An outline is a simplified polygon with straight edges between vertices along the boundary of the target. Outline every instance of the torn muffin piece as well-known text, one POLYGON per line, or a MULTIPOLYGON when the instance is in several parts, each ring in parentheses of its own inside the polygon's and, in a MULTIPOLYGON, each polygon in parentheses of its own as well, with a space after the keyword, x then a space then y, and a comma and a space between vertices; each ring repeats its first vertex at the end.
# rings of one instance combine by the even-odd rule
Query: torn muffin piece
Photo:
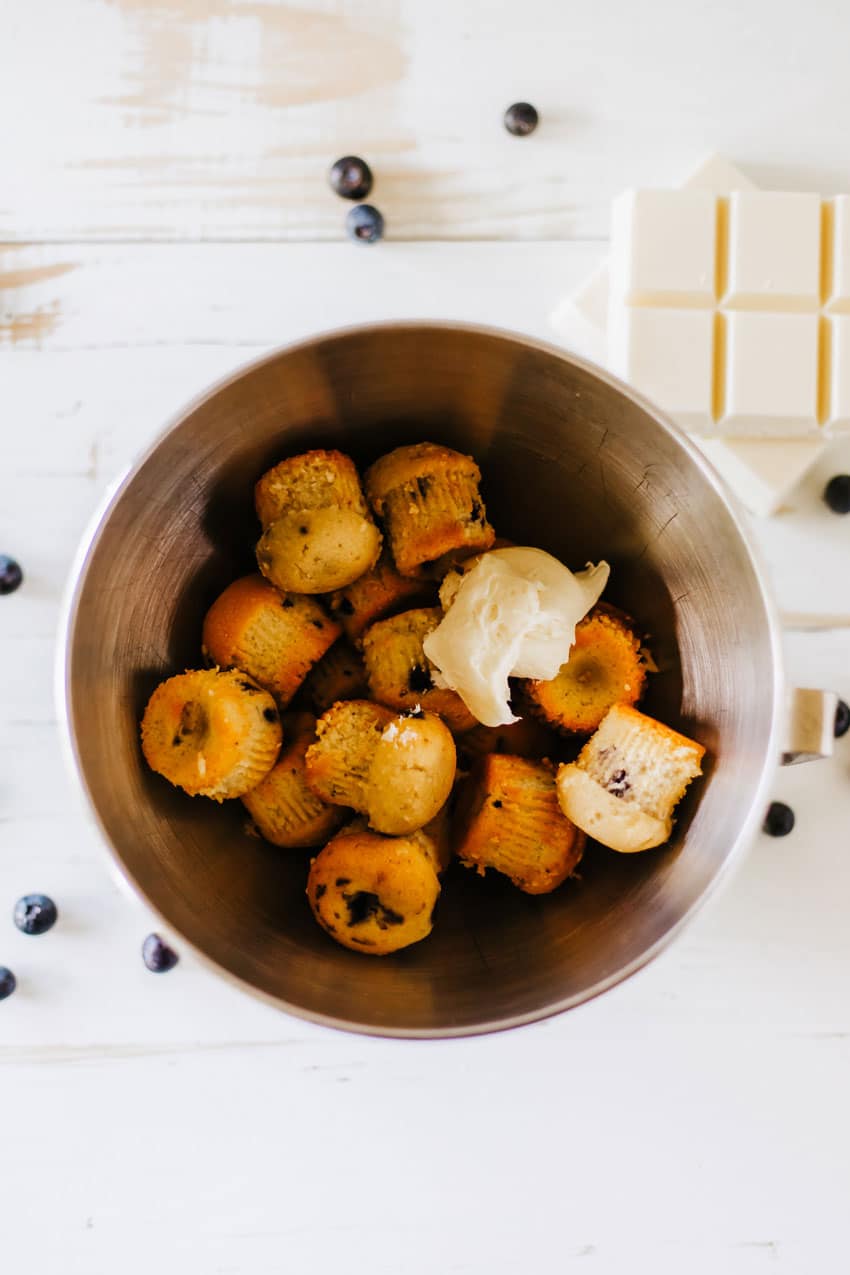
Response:
POLYGON ((702 773, 703 746, 630 706, 619 704, 611 708, 574 762, 560 767, 557 778, 558 799, 563 813, 591 837, 613 850, 628 853, 650 849, 667 842, 673 829, 673 811, 693 779, 702 773))

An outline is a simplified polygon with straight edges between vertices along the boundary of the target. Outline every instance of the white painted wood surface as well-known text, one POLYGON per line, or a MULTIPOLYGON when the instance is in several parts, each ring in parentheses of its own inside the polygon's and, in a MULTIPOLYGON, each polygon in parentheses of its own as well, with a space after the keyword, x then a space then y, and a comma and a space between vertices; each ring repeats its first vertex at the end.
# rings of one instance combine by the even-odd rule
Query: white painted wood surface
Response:
POLYGON ((713 0, 712 4, 623 0, 581 5, 552 0, 214 0, 6 0, 0 20, 0 81, 6 125, 0 132, 0 239, 339 239, 343 209, 326 187, 325 170, 340 153, 365 153, 377 175, 375 197, 397 239, 605 237, 610 198, 627 184, 668 184, 690 168, 704 150, 722 150, 766 186, 789 185, 831 193, 848 188, 846 123, 850 110, 846 9, 839 0, 713 0), (511 139, 500 125, 504 107, 522 97, 535 101, 545 123, 532 139, 511 139))
MULTIPOLYGON (((3 258, 4 279, 15 269, 26 285, 3 293, 7 315, 51 314, 50 324, 0 351, 4 420, 0 540, 27 568, 26 586, 1 605, 0 917, 25 890, 45 889, 58 899, 63 918, 51 935, 31 940, 5 925, 0 955, 19 974, 20 990, 0 1012, 4 1135, 0 1199, 6 1249, 23 1261, 31 1227, 40 1232, 40 1271, 85 1275, 148 1271, 152 1263, 189 1272, 468 1272, 840 1270, 850 1142, 848 966, 850 755, 777 775, 776 793, 794 804, 799 828, 785 841, 760 840, 735 881, 666 955, 626 986, 565 1018, 506 1036, 451 1044, 404 1044, 345 1037, 291 1020, 221 984, 187 955, 166 979, 148 975, 137 954, 150 918, 111 884, 100 848, 63 772, 51 695, 52 644, 60 593, 75 542, 105 486, 182 400, 271 344, 338 322, 416 314, 487 320, 544 335, 552 295, 591 265, 599 249, 584 245, 323 247, 237 246, 14 249, 3 258)), ((808 545, 844 560, 848 528, 819 505, 815 480, 795 511, 759 529, 788 608, 838 607, 842 589, 811 567, 808 545)), ((807 634, 789 644, 794 677, 850 694, 846 634, 807 634)))
MULTIPOLYGON (((850 737, 829 763, 777 773, 775 792, 797 810, 796 832, 781 842, 761 837, 731 884, 657 962, 621 988, 567 1016, 499 1037, 450 1043, 394 1043, 332 1033, 283 1016, 221 983, 187 954, 168 977, 147 974, 138 953, 151 918, 112 884, 97 838, 62 767, 52 695, 52 653, 60 596, 77 538, 106 486, 181 403, 208 383, 278 343, 338 324, 398 316, 482 320, 549 338, 548 312, 602 255, 608 196, 630 181, 669 181, 709 147, 725 148, 765 183, 845 190, 850 16, 837 3, 680 6, 670 0, 590 6, 391 0, 290 7, 259 0, 35 0, 0 13, 0 240, 0 549, 20 557, 28 579, 0 611, 0 961, 16 969, 20 991, 0 1007, 0 1270, 69 1275, 278 1275, 282 1272, 493 1275, 842 1274, 850 1265, 845 1218, 850 1180, 850 855, 850 737), (572 238, 571 243, 389 243, 367 251, 336 243, 176 243, 200 239, 337 239, 343 210, 323 186, 326 163, 348 148, 377 160, 380 201, 396 238, 572 238), (61 923, 40 940, 18 935, 8 917, 16 896, 42 888, 58 900, 61 923), (525 144, 500 135, 497 117, 506 101, 527 95, 542 108, 545 127, 525 144)), ((850 441, 809 477, 790 512, 755 529, 786 611, 850 611, 850 522, 828 514, 818 496, 825 475, 850 466, 850 441)), ((847 632, 792 634, 787 648, 792 679, 850 694, 847 632)))

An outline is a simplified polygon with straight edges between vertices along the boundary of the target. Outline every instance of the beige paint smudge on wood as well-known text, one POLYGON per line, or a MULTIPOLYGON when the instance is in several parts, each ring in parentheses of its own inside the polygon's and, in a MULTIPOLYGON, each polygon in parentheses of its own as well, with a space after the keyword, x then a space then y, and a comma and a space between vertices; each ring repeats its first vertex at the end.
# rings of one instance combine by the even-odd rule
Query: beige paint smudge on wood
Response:
POLYGON ((344 99, 401 81, 408 63, 400 43, 401 31, 395 4, 387 5, 378 30, 352 15, 313 12, 295 6, 234 0, 108 0, 124 12, 138 31, 139 63, 125 70, 126 91, 117 97, 100 99, 132 111, 134 124, 157 125, 185 112, 227 115, 243 101, 273 108, 344 99), (209 77, 205 45, 215 23, 233 23, 236 47, 243 50, 247 23, 256 24, 254 60, 234 56, 232 78, 227 75, 228 65, 217 62, 213 79, 209 77))
POLYGON ((32 311, 19 314, 10 314, 0 310, 0 345, 26 342, 40 345, 54 330, 59 322, 60 308, 58 302, 52 302, 46 306, 41 306, 32 311))
POLYGON ((60 319, 61 307, 58 299, 34 302, 39 292, 28 292, 61 277, 76 269, 75 265, 69 262, 57 262, 27 265, 12 265, 13 254, 31 253, 32 249, 24 245, 0 245, 0 345, 27 343, 39 345, 54 331, 60 319))
MULTIPOLYGON (((18 289, 63 276, 76 268, 72 263, 57 263, 53 265, 20 268, 6 271, 0 270, 0 290, 7 289, 18 289)), ((8 249, 4 247, 0 249, 0 254, 8 249)))

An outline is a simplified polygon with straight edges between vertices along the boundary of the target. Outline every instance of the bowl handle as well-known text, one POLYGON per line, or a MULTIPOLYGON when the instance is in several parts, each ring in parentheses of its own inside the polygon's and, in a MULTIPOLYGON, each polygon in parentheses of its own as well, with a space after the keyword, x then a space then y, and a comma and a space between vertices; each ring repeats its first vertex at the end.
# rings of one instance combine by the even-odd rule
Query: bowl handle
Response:
POLYGON ((833 751, 835 718, 838 701, 837 693, 822 690, 797 688, 790 691, 785 734, 782 752, 782 764, 785 765, 820 759, 831 756, 833 751))

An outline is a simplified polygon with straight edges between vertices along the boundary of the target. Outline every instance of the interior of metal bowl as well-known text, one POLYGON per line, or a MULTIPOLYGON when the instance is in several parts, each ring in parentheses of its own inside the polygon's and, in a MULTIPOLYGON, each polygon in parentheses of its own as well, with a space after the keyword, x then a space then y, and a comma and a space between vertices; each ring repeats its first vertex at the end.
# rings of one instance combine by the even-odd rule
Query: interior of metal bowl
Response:
POLYGON ((217 966, 290 1011, 344 1028, 399 1035, 457 1035, 519 1024, 577 1004, 625 977, 654 953, 701 899, 752 827, 774 759, 779 673, 774 632, 759 575, 729 507, 704 464, 679 436, 613 382, 549 349, 506 335, 453 326, 390 325, 335 334, 281 352, 243 371, 191 407, 145 456, 112 501, 89 546, 72 603, 67 638, 65 691, 71 738, 81 775, 103 831, 123 871, 169 925, 217 966), (499 535, 548 550, 575 568, 604 557, 614 568, 607 598, 632 613, 647 633, 660 671, 651 678, 646 710, 698 738, 707 748, 706 778, 694 785, 681 810, 672 842, 659 850, 625 857, 591 844, 576 878, 549 896, 527 897, 491 873, 482 878, 455 865, 446 878, 433 933, 426 941, 388 958, 368 958, 336 946, 312 919, 304 893, 309 852, 283 851, 244 834, 242 805, 187 798, 145 767, 139 747, 138 722, 149 693, 162 677, 199 664, 201 617, 222 587, 252 566, 257 529, 252 503, 252 484, 269 464, 304 449, 337 445, 365 465, 391 447, 426 438, 472 453, 481 464, 487 509, 499 535))

